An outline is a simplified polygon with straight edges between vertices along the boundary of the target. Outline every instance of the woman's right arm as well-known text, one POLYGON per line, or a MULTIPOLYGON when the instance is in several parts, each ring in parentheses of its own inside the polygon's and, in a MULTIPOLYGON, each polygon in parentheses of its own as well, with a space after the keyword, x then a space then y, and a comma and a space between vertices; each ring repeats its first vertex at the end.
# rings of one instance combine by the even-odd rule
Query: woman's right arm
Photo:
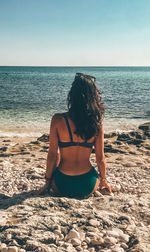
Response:
POLYGON ((106 165, 105 161, 104 148, 104 137, 103 126, 101 125, 99 130, 99 134, 96 136, 95 143, 95 148, 96 160, 100 174, 101 174, 101 179, 106 179, 106 165))

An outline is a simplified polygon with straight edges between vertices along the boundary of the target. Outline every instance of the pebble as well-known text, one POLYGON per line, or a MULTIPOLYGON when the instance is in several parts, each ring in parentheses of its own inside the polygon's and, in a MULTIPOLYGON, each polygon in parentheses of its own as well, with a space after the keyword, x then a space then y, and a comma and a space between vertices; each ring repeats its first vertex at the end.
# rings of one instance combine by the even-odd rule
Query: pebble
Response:
POLYGON ((88 235, 86 236, 90 236, 95 237, 96 234, 93 232, 88 231, 86 234, 88 235))
POLYGON ((57 224, 58 225, 54 225, 53 228, 56 230, 61 230, 61 226, 57 224))
POLYGON ((59 235, 59 239, 62 240, 64 239, 64 235, 62 233, 59 235))
POLYGON ((125 249, 129 248, 127 247, 129 246, 125 243, 121 243, 121 247, 125 249))
POLYGON ((2 252, 8 252, 8 248, 6 246, 5 248, 1 248, 0 252, 1 251, 2 252))
POLYGON ((7 248, 2 248, 0 251, 3 252, 8 252, 8 248, 6 247, 7 248))
POLYGON ((121 235, 120 236, 121 241, 125 242, 126 244, 129 240, 129 235, 123 234, 121 235))
POLYGON ((89 222, 90 225, 93 226, 98 226, 99 225, 99 221, 92 219, 90 219, 89 222))
POLYGON ((10 241, 12 239, 12 235, 11 234, 7 234, 6 239, 10 241))
POLYGON ((7 217, 5 216, 0 216, 0 225, 5 225, 7 221, 7 217))
POLYGON ((95 252, 95 248, 88 248, 88 251, 91 252, 95 252))
POLYGON ((80 246, 76 246, 76 250, 78 251, 82 251, 82 247, 80 246))
POLYGON ((0 245, 1 251, 2 249, 7 247, 5 243, 1 243, 0 245))
POLYGON ((85 240, 88 245, 91 241, 92 240, 88 237, 86 237, 85 240))
POLYGON ((96 192, 94 193, 96 197, 99 197, 104 198, 104 196, 97 190, 98 191, 94 191, 96 192))
POLYGON ((73 246, 79 246, 81 243, 82 242, 78 239, 75 238, 71 239, 71 242, 73 246))
POLYGON ((121 186, 122 185, 118 184, 114 186, 113 185, 112 190, 114 192, 119 192, 121 190, 121 186))
POLYGON ((91 242, 89 242, 93 245, 100 245, 104 243, 104 239, 100 237, 99 238, 95 238, 91 239, 91 242))
POLYGON ((74 238, 79 239, 80 239, 80 235, 75 229, 71 229, 73 230, 69 230, 71 231, 66 235, 65 240, 74 239, 74 238))
POLYGON ((88 247, 89 246, 85 245, 81 247, 84 249, 84 250, 88 248, 88 247))
POLYGON ((54 234, 55 234, 59 236, 61 235, 61 231, 56 229, 55 231, 54 229, 54 234))
POLYGON ((15 247, 12 246, 10 247, 8 247, 8 252, 18 252, 18 248, 14 246, 15 247))
POLYGON ((49 201, 49 206, 52 207, 54 206, 54 202, 53 201, 49 201))
POLYGON ((82 243, 82 246, 88 245, 87 244, 84 240, 82 243))
POLYGON ((116 239, 113 237, 106 237, 105 236, 104 241, 106 244, 113 245, 117 243, 117 239, 116 239))
POLYGON ((124 252, 124 249, 118 246, 117 246, 111 249, 113 250, 110 251, 115 252, 124 252))
POLYGON ((112 229, 114 230, 110 230, 106 231, 106 234, 107 236, 116 237, 116 238, 121 237, 119 236, 123 234, 122 230, 116 229, 112 229))
POLYGON ((31 160, 29 159, 24 160, 27 162, 31 162, 31 160))

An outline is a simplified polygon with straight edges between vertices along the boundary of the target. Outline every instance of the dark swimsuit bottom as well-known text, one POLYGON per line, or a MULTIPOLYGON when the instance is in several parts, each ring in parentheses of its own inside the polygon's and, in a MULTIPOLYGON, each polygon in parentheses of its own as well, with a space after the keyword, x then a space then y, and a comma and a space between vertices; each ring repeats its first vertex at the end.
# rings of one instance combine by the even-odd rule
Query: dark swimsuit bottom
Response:
POLYGON ((88 172, 81 175, 77 175, 71 176, 73 175, 67 175, 59 171, 59 170, 57 167, 54 173, 54 177, 55 184, 58 190, 63 196, 76 197, 83 197, 88 195, 92 193, 95 187, 98 177, 96 170, 95 170, 93 166, 92 169, 88 172))
MULTIPOLYGON (((54 175, 53 179, 58 190, 61 194, 61 195, 73 197, 80 196, 78 197, 86 196, 92 193, 95 187, 97 181, 98 179, 99 181, 98 176, 96 171, 93 166, 90 171, 81 175, 67 175, 61 172, 60 171, 58 168, 56 168, 53 175, 54 175)), ((85 141, 86 142, 74 142, 73 139, 71 130, 66 114, 63 114, 63 115, 65 119, 68 130, 70 137, 71 142, 60 142, 59 140, 59 146, 60 148, 64 148, 72 146, 79 146, 92 149, 92 147, 94 143, 93 142, 89 143, 85 141)))

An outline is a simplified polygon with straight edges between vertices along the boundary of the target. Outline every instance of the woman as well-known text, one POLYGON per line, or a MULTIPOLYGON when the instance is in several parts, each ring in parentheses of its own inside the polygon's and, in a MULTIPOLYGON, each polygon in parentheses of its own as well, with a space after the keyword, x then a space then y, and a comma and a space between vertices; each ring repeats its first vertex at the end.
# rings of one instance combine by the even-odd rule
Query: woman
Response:
POLYGON ((42 192, 48 189, 52 188, 56 194, 64 196, 79 197, 91 195, 95 190, 99 189, 106 188, 107 192, 111 194, 111 190, 109 186, 106 182, 106 169, 104 153, 104 139, 102 121, 104 110, 101 100, 100 93, 95 84, 95 78, 91 76, 77 73, 71 87, 68 96, 68 112, 61 114, 55 114, 52 119, 50 129, 50 135, 49 150, 47 160, 47 166, 45 178, 46 182, 44 188, 39 192, 42 192), (89 159, 94 145, 95 149, 96 159, 101 176, 99 180, 98 175, 92 166, 89 159))

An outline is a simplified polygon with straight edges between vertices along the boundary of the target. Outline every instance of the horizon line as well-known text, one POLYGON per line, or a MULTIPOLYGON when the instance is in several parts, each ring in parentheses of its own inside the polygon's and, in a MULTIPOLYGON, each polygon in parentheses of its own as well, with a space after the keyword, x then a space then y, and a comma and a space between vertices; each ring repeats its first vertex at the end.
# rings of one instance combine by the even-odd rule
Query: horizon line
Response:
POLYGON ((150 65, 86 65, 88 66, 84 65, 0 65, 0 67, 150 67, 150 65))

